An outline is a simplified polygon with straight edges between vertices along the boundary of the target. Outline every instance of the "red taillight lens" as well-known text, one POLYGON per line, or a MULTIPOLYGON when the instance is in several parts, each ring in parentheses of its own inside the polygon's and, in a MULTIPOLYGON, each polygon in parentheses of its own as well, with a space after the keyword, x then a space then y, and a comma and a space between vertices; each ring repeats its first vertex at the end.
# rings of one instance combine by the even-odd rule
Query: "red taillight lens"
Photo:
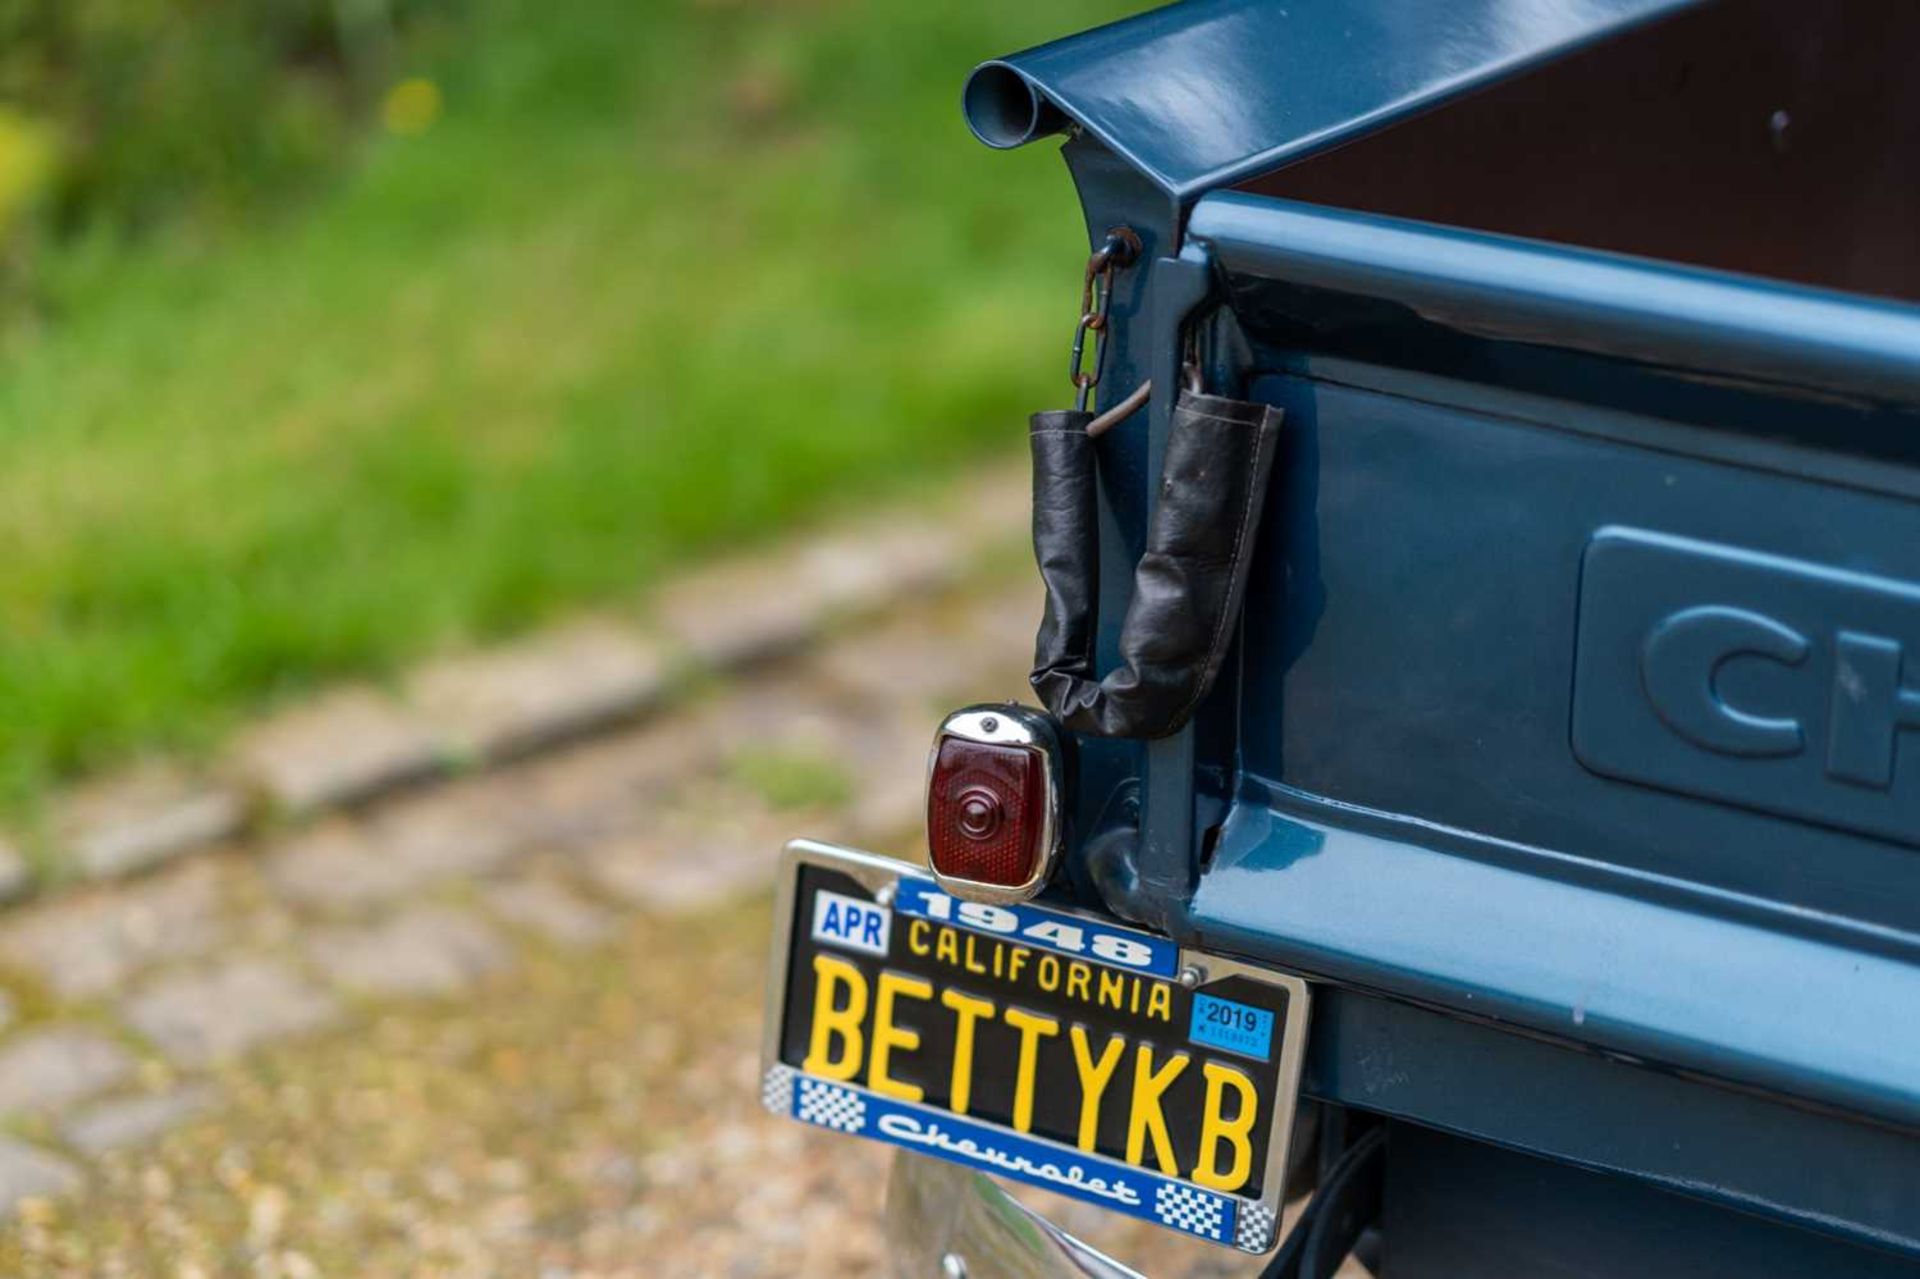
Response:
POLYGON ((1046 852, 1047 764, 1041 750, 1020 746, 987 744, 947 736, 940 741, 932 766, 928 797, 928 837, 932 866, 940 875, 1006 888, 1020 888, 1037 877, 1046 852))

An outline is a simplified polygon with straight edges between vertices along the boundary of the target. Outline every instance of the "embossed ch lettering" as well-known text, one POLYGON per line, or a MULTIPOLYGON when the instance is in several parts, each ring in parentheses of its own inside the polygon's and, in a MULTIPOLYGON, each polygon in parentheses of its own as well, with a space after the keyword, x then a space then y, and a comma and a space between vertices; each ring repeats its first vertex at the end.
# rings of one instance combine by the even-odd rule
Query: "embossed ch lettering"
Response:
MULTIPOLYGON (((1728 662, 1748 656, 1795 668, 1804 666, 1814 646, 1806 636, 1780 621, 1751 610, 1715 605, 1686 608, 1656 622, 1641 647, 1640 673, 1645 694, 1661 721, 1678 736, 1703 749, 1734 757, 1769 758, 1797 756, 1807 748, 1806 730, 1798 718, 1734 704, 1721 692, 1718 676, 1728 662)), ((1830 778, 1882 790, 1892 786, 1899 730, 1920 728, 1920 689, 1902 682, 1903 650, 1898 641, 1844 629, 1833 637, 1834 656, 1825 769, 1830 778)))
POLYGON ((1803 664, 1811 648, 1807 639, 1790 627, 1755 612, 1726 606, 1701 606, 1674 613, 1655 624, 1642 646, 1641 673, 1646 694, 1661 719, 1678 735, 1697 746, 1724 754, 1758 758, 1796 755, 1803 749, 1805 738, 1801 724, 1791 717, 1771 717, 1734 706, 1719 691, 1717 675, 1726 662, 1748 654, 1791 666, 1803 664))
POLYGON ((1920 847, 1920 582, 1644 530, 1611 525, 1595 532, 1582 558, 1569 742, 1580 765, 1600 775, 1920 847))

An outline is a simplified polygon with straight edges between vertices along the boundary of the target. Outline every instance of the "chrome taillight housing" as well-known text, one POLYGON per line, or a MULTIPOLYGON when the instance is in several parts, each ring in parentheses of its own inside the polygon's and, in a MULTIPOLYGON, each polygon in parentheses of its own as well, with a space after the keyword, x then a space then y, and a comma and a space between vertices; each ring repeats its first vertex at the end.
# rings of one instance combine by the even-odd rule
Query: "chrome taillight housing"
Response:
POLYGON ((1043 890, 1057 862, 1064 839, 1061 816, 1064 775, 1059 737, 1051 719, 1041 712, 1011 704, 969 706, 946 717, 936 733, 928 764, 927 829, 931 866, 940 885, 963 899, 996 902, 1028 900, 1043 890))

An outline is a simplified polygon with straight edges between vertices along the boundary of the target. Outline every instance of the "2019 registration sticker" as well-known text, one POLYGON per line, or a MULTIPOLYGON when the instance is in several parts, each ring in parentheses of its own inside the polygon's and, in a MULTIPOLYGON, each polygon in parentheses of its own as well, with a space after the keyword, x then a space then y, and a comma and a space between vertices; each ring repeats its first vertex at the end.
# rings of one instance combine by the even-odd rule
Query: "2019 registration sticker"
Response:
POLYGON ((1302 979, 1179 948, 1174 942, 1084 913, 1029 904, 993 905, 956 899, 911 865, 851 850, 801 842, 788 848, 777 911, 763 1057, 764 1100, 770 1108, 819 1127, 878 1140, 1071 1195, 1246 1251, 1263 1252, 1273 1244, 1305 1030, 1308 992, 1302 979))

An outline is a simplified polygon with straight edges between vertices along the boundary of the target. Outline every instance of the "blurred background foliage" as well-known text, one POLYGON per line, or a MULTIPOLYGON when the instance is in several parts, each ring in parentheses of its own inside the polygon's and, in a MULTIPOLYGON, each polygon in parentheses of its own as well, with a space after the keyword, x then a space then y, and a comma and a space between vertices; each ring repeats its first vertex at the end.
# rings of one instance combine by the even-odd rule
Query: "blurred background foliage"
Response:
POLYGON ((1049 146, 996 156, 965 135, 957 91, 973 61, 1119 15, 1111 3, 900 5, 844 0, 0 0, 0 547, 0 803, 27 804, 51 781, 150 749, 207 748, 238 714, 326 679, 384 672, 432 647, 497 637, 583 602, 624 599, 677 562, 996 450, 1017 449, 1026 410, 1061 399, 1063 352, 1085 239, 1064 170, 1049 146))
POLYGON ((294 198, 340 158, 401 54, 403 38, 416 50, 430 29, 452 25, 460 0, 0 0, 0 234, 7 235, 16 306, 20 301, 20 275, 46 240, 82 231, 122 235, 184 216, 218 224, 294 198))

